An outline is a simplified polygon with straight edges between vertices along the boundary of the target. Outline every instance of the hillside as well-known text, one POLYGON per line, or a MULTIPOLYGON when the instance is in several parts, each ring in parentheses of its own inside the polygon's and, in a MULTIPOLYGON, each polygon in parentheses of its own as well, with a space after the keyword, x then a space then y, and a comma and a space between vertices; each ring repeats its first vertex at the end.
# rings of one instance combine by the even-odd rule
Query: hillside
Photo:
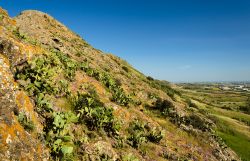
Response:
POLYGON ((217 125, 215 129, 217 134, 224 140, 226 144, 230 147, 240 156, 242 160, 249 160, 250 156, 250 114, 250 92, 243 90, 240 87, 239 89, 236 87, 242 86, 235 83, 231 85, 229 83, 225 84, 207 83, 201 84, 178 84, 178 88, 184 96, 189 97, 191 102, 195 108, 197 110, 204 113, 210 117, 217 125))
POLYGON ((190 108, 188 99, 178 91, 172 88, 169 82, 156 80, 142 74, 125 61, 114 55, 97 50, 76 34, 47 14, 31 10, 23 12, 15 18, 10 18, 5 10, 0 9, 0 144, 0 159, 5 160, 122 160, 126 161, 139 160, 241 160, 231 149, 226 146, 213 130, 216 126, 213 121, 203 114, 190 108))

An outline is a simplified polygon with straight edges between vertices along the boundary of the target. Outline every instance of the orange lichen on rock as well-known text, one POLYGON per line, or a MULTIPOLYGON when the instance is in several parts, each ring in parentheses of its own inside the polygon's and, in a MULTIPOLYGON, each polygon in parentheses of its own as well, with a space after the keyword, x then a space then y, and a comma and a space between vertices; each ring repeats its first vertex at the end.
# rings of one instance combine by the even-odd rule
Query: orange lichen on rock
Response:
POLYGON ((30 58, 34 55, 45 53, 45 50, 40 47, 41 46, 35 45, 25 44, 25 45, 19 42, 20 44, 19 43, 22 53, 26 54, 28 58, 30 58))
POLYGON ((29 44, 25 44, 15 39, 11 39, 13 40, 10 42, 13 47, 14 52, 9 52, 12 53, 13 61, 18 61, 18 59, 23 58, 21 59, 25 58, 27 61, 31 60, 31 58, 35 55, 46 53, 44 52, 46 51, 39 46, 29 44))
POLYGON ((0 7, 0 14, 3 16, 1 21, 3 22, 0 22, 0 26, 2 24, 10 26, 15 26, 16 25, 16 21, 12 19, 8 16, 8 12, 0 7))
POLYGON ((34 124, 36 128, 36 131, 41 132, 42 132, 42 128, 43 128, 39 121, 38 120, 37 114, 34 110, 34 107, 30 100, 30 98, 25 94, 26 93, 22 91, 18 91, 16 95, 16 103, 19 110, 21 113, 21 111, 25 113, 28 118, 29 116, 29 118, 34 124))
POLYGON ((11 159, 17 160, 15 159, 22 160, 27 160, 46 159, 48 155, 47 156, 47 151, 44 147, 44 145, 43 145, 29 135, 18 122, 15 117, 13 113, 12 115, 13 123, 12 125, 8 125, 4 123, 0 123, 0 137, 1 135, 0 142, 0 149, 2 150, 0 153, 1 159, 6 160, 13 160, 11 159), (2 152, 6 152, 7 153, 2 153, 2 152))
POLYGON ((126 122, 129 122, 131 121, 136 117, 133 115, 125 109, 121 107, 117 108, 119 107, 114 107, 114 106, 112 107, 116 110, 114 110, 114 114, 115 116, 119 116, 119 117, 126 122))
POLYGON ((33 135, 31 135, 26 131, 25 131, 23 126, 21 126, 14 114, 16 107, 28 113, 30 117, 37 127, 41 128, 36 118, 33 108, 32 104, 29 99, 27 95, 23 92, 17 90, 17 85, 14 80, 13 75, 10 69, 10 63, 8 59, 4 55, 0 54, 0 150, 0 158, 3 160, 35 160, 45 158, 48 156, 44 147, 42 151, 39 155, 36 151, 37 146, 41 147, 43 146, 37 138, 33 135))
POLYGON ((17 137, 23 137, 23 136, 25 132, 23 128, 18 122, 15 118, 14 114, 13 113, 12 117, 14 121, 15 122, 11 125, 8 125, 4 123, 1 123, 0 126, 1 140, 1 144, 6 145, 12 142, 12 140, 13 140, 17 137))
POLYGON ((0 7, 0 14, 2 14, 8 16, 8 15, 7 11, 0 7))

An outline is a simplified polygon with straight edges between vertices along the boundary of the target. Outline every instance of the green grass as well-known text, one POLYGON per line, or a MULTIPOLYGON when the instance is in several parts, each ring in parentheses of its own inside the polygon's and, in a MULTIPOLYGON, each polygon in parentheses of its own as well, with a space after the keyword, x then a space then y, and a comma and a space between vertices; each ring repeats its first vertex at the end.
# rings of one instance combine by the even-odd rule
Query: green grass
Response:
POLYGON ((212 117, 216 124, 216 131, 217 135, 221 137, 226 144, 228 146, 237 153, 240 158, 244 161, 250 160, 250 115, 246 114, 241 111, 239 111, 239 107, 246 105, 247 98, 249 97, 249 93, 245 92, 246 93, 231 91, 210 90, 206 90, 201 86, 193 88, 192 85, 190 88, 186 88, 183 90, 183 95, 191 98, 193 102, 197 105, 198 110, 207 112, 212 117))
POLYGON ((225 142, 228 146, 232 148, 241 158, 243 161, 246 160, 244 161, 249 161, 250 156, 249 149, 250 145, 250 141, 246 141, 245 136, 242 136, 242 135, 238 133, 237 135, 234 135, 222 132, 219 131, 218 134, 225 142))
POLYGON ((4 15, 2 14, 0 14, 0 21, 2 21, 4 17, 4 15))
MULTIPOLYGON (((224 119, 219 119, 219 122, 217 123, 218 127, 217 129, 217 133, 229 147, 231 147, 242 159, 243 160, 249 160, 250 158, 250 152, 249 154, 250 148, 250 137, 243 133, 245 133, 245 132, 241 130, 246 130, 247 133, 247 129, 238 128, 233 124, 231 122, 224 119)), ((248 129, 249 131, 249 128, 248 129)))
POLYGON ((243 113, 234 111, 226 110, 218 108, 213 108, 212 111, 212 113, 224 116, 226 116, 239 121, 245 123, 246 125, 250 125, 250 115, 243 113))

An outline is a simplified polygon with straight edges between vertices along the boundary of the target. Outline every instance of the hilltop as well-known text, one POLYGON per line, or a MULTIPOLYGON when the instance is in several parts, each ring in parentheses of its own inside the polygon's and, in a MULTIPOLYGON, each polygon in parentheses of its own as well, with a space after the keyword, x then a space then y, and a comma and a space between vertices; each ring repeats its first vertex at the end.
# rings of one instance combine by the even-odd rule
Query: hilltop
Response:
POLYGON ((0 9, 0 150, 0 156, 2 160, 124 160, 128 161, 133 160, 240 160, 238 156, 216 135, 213 129, 216 126, 212 120, 201 112, 192 109, 192 102, 179 91, 172 88, 172 84, 166 81, 160 81, 145 75, 132 67, 129 63, 114 55, 105 53, 95 48, 65 26, 46 13, 32 10, 25 11, 16 17, 10 18, 5 10, 0 9))

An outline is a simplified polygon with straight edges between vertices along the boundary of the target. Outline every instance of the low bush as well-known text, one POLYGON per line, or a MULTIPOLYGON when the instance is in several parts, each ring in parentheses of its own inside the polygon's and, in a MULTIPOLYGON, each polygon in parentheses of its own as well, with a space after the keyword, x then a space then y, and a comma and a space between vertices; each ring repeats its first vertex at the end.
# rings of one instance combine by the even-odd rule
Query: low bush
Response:
POLYGON ((126 95, 124 91, 120 85, 122 85, 117 80, 112 77, 111 76, 111 75, 106 72, 101 72, 90 67, 89 66, 87 62, 81 65, 81 69, 85 71, 87 75, 91 76, 100 81, 109 89, 112 94, 112 96, 111 100, 121 105, 126 106, 131 102, 131 99, 129 95, 126 95))
POLYGON ((101 102, 91 95, 87 94, 82 94, 78 93, 77 95, 72 97, 71 100, 72 105, 74 110, 77 114, 81 121, 82 121, 86 124, 88 128, 92 130, 103 129, 110 135, 114 135, 118 134, 119 128, 119 124, 115 119, 113 113, 113 109, 108 107, 105 107, 101 102))
POLYGON ((192 125, 194 129, 195 128, 204 131, 209 131, 211 130, 212 122, 211 122, 207 119, 195 114, 193 114, 185 116, 180 116, 177 112, 172 102, 168 100, 163 100, 160 98, 158 98, 154 104, 152 108, 155 109, 159 110, 162 114, 164 116, 170 117, 170 121, 179 126, 182 124, 189 125, 187 126, 192 125))
POLYGON ((24 129, 29 131, 33 131, 35 127, 34 123, 24 114, 26 113, 20 112, 17 117, 19 122, 24 128, 24 129))
POLYGON ((157 98, 156 102, 154 104, 154 108, 160 111, 161 111, 161 112, 163 115, 168 116, 171 110, 174 109, 174 106, 172 102, 168 100, 164 100, 160 98, 157 98))
POLYGON ((122 157, 122 161, 139 161, 139 159, 131 153, 127 154, 123 156, 122 157))
POLYGON ((150 81, 147 82, 151 85, 151 87, 155 88, 159 90, 162 90, 164 92, 174 100, 175 100, 175 97, 173 96, 177 95, 181 96, 181 93, 178 91, 172 88, 171 87, 169 83, 170 82, 157 80, 152 79, 149 77, 146 78, 150 81))
POLYGON ((240 105, 239 110, 244 112, 245 113, 250 114, 250 98, 248 98, 246 102, 246 105, 245 106, 241 106, 240 105))
POLYGON ((164 131, 159 128, 153 127, 148 133, 147 138, 150 142, 159 143, 161 140, 165 135, 164 131))
POLYGON ((22 40, 26 40, 27 38, 27 36, 19 31, 19 28, 17 28, 13 30, 13 34, 18 38, 22 40))
POLYGON ((79 68, 79 66, 78 62, 72 59, 67 55, 63 53, 59 52, 56 53, 61 62, 64 66, 64 74, 66 78, 72 81, 73 79, 74 81, 75 73, 79 68))
POLYGON ((186 97, 185 100, 188 106, 189 107, 193 107, 197 109, 198 109, 198 107, 195 103, 194 104, 190 98, 186 97))
POLYGON ((158 99, 160 97, 156 94, 152 93, 148 93, 148 98, 151 99, 158 99))
MULTIPOLYGON (((68 124, 77 122, 78 118, 71 112, 54 112, 52 106, 50 102, 50 96, 54 95, 61 92, 67 92, 62 88, 67 86, 64 81, 56 85, 56 82, 53 82, 54 78, 56 75, 57 69, 61 67, 61 62, 55 54, 52 53, 47 55, 40 55, 20 66, 16 69, 15 78, 20 84, 29 94, 35 100, 36 110, 40 113, 44 120, 44 132, 43 136, 46 138, 46 142, 51 151, 50 152, 53 160, 62 160, 63 158, 67 158, 72 155, 73 151, 74 144, 69 133, 68 128, 68 124)), ((26 116, 20 113, 18 119, 25 128, 31 129, 33 128, 32 123, 28 120, 26 116)))
POLYGON ((0 14, 0 20, 1 22, 4 18, 4 15, 2 14, 0 14))
POLYGON ((129 72, 129 68, 126 66, 122 66, 122 69, 127 72, 129 72))
POLYGON ((70 112, 53 112, 51 116, 50 117, 46 119, 46 123, 44 129, 46 140, 47 145, 50 147, 51 151, 51 156, 56 160, 63 160, 63 158, 68 157, 73 153, 73 149, 74 145, 72 138, 72 136, 70 136, 69 128, 68 128, 71 123, 75 123, 78 122, 78 118, 74 113, 70 112))
POLYGON ((128 129, 129 135, 127 139, 128 140, 128 144, 132 146, 132 147, 138 149, 141 144, 147 142, 146 132, 145 125, 144 123, 139 121, 140 120, 136 120, 132 122, 131 122, 128 129))
POLYGON ((147 80, 152 81, 154 81, 154 78, 150 77, 152 76, 147 76, 147 80))
POLYGON ((126 141, 126 137, 118 135, 116 136, 115 137, 115 143, 113 145, 114 148, 123 148, 125 145, 126 141))
POLYGON ((184 121, 183 123, 187 125, 192 125, 194 129, 195 128, 198 129, 202 131, 210 131, 211 129, 212 123, 207 121, 203 118, 201 116, 194 114, 190 114, 192 115, 186 116, 184 118, 183 117, 184 121))
POLYGON ((36 97, 35 102, 37 107, 37 111, 41 113, 42 112, 46 111, 48 112, 52 111, 52 104, 50 102, 49 98, 45 95, 43 93, 39 93, 36 97))
POLYGON ((43 55, 38 57, 37 57, 33 60, 27 62, 21 69, 17 69, 15 74, 15 78, 18 80, 22 80, 24 82, 22 85, 25 89, 25 90, 29 92, 30 95, 36 95, 40 93, 54 93, 55 91, 54 84, 52 81, 52 79, 55 73, 55 70, 53 69, 51 64, 49 60, 48 61, 45 55, 43 55))
MULTIPOLYGON (((12 32, 14 36, 15 35, 19 40, 22 40, 33 45, 37 45, 38 43, 36 40, 29 37, 25 34, 19 31, 19 28, 15 28, 12 32)), ((1 16, 0 18, 1 20, 1 16)))
POLYGON ((155 143, 159 143, 162 138, 164 137, 164 132, 159 128, 147 126, 149 125, 137 120, 131 122, 129 127, 128 129, 129 135, 128 140, 128 144, 137 149, 138 147, 139 149, 140 145, 148 141, 155 143))

